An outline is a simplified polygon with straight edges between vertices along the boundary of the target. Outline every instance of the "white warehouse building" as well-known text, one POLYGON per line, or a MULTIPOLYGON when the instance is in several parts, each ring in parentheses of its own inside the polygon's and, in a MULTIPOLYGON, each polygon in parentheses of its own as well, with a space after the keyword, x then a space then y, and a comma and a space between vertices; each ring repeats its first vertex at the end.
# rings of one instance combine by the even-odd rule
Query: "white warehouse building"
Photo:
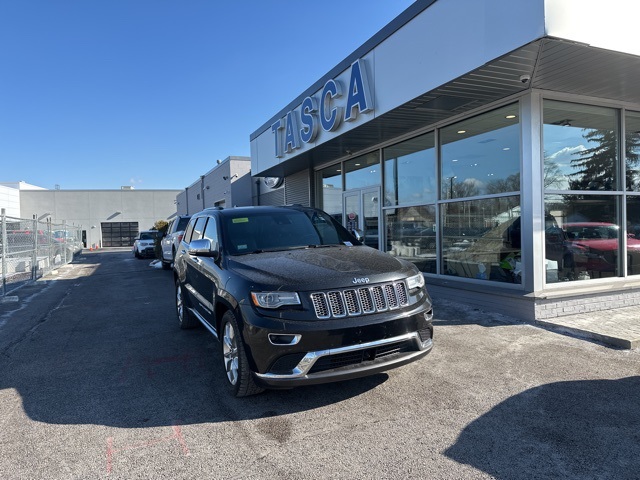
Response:
POLYGON ((80 230, 85 247, 120 247, 131 246, 139 231, 150 229, 157 220, 171 220, 176 214, 176 197, 181 190, 136 190, 125 187, 118 190, 50 190, 20 182, 0 184, 10 191, 7 195, 7 203, 1 202, 7 216, 28 219, 34 218, 42 222, 49 221, 54 224, 65 224, 80 230))

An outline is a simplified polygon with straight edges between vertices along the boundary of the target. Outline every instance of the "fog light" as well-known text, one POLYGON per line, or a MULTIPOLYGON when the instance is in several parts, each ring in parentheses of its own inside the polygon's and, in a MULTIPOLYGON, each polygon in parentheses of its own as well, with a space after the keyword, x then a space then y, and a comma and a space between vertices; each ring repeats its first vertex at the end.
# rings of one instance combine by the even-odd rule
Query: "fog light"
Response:
POLYGON ((279 334, 270 333, 268 336, 270 343, 274 345, 284 345, 288 346, 295 345, 299 342, 301 338, 301 334, 279 334))

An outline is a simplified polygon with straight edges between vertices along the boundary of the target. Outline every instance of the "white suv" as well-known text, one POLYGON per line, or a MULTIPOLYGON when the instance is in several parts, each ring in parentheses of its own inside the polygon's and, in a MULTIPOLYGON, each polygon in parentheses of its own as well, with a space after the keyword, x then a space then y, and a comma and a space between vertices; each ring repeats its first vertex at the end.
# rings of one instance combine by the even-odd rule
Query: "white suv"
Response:
POLYGON ((177 247, 180 243, 185 229, 191 217, 192 216, 176 216, 170 223, 168 227, 167 232, 161 241, 161 260, 163 269, 168 270, 170 268, 174 258, 177 247))
POLYGON ((135 258, 155 257, 155 240, 159 235, 159 231, 155 230, 141 231, 138 236, 135 240, 132 248, 135 258))

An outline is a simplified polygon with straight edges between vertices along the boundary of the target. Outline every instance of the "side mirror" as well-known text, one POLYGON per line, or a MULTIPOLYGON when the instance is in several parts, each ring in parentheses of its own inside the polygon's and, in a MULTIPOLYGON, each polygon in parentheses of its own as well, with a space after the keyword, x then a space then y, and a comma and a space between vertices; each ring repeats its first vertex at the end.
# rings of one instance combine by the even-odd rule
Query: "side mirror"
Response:
POLYGON ((217 243, 212 247, 212 242, 208 239, 201 239, 193 241, 189 244, 188 254, 194 256, 207 257, 211 257, 217 260, 220 256, 217 243))

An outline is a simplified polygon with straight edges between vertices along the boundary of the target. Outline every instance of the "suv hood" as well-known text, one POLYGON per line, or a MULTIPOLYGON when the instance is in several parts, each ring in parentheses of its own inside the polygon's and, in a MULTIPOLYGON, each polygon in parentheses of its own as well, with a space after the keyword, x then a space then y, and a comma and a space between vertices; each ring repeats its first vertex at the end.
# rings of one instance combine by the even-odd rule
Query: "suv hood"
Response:
POLYGON ((361 246, 331 246, 241 255, 229 257, 228 268, 258 284, 288 288, 292 287, 296 290, 342 288, 355 285, 354 279, 368 278, 368 284, 373 284, 407 277, 416 273, 415 267, 410 263, 369 247, 361 246))

